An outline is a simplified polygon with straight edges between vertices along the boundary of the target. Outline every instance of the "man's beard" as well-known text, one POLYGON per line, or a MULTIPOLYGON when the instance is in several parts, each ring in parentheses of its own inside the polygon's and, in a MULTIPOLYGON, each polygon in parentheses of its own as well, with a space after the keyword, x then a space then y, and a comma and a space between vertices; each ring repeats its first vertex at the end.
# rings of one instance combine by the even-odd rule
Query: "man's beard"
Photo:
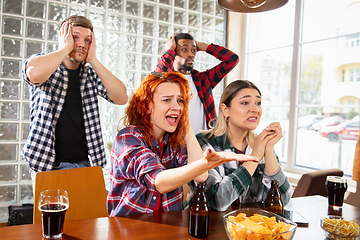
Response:
POLYGON ((185 63, 181 65, 181 69, 186 70, 184 71, 189 72, 193 70, 193 66, 186 66, 186 64, 185 63))
POLYGON ((77 61, 77 60, 73 58, 68 55, 68 57, 67 55, 68 59, 75 63, 79 64, 83 62, 84 61, 77 61))
MULTIPOLYGON (((76 51, 73 51, 67 56, 68 59, 75 63, 79 64, 85 61, 83 60, 80 61, 75 59, 76 58, 70 57, 70 54, 73 54, 71 53, 75 52, 76 55, 76 51)), ((85 51, 81 50, 83 49, 78 49, 76 50, 81 51, 85 54, 86 54, 85 51)))

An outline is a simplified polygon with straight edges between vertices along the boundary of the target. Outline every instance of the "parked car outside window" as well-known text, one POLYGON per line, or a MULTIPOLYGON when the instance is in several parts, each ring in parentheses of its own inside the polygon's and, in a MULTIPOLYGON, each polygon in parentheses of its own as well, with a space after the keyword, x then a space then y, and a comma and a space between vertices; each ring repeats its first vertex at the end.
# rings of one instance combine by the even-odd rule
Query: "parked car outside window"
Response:
POLYGON ((298 120, 298 129, 310 129, 311 125, 315 123, 320 122, 324 117, 325 116, 317 115, 305 115, 307 116, 299 117, 298 120))
POLYGON ((321 136, 329 139, 329 141, 338 141, 340 135, 341 133, 342 139, 349 140, 356 140, 358 139, 359 131, 359 121, 349 121, 340 124, 336 126, 330 126, 322 128, 320 132, 321 136))
POLYGON ((311 125, 309 129, 312 130, 318 131, 322 130, 323 127, 333 126, 338 125, 343 122, 345 121, 344 117, 337 115, 332 115, 334 116, 324 118, 320 121, 311 125))

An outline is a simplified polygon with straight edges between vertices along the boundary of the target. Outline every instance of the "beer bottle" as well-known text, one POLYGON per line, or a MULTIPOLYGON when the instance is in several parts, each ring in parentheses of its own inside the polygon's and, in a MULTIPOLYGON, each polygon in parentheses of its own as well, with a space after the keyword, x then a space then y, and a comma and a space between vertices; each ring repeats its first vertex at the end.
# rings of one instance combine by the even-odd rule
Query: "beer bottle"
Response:
POLYGON ((201 182, 203 183, 199 183, 197 187, 197 191, 191 202, 189 214, 189 218, 188 233, 192 236, 198 238, 203 238, 207 236, 209 231, 209 208, 206 197, 204 192, 205 190, 205 182, 201 182))
POLYGON ((268 193, 264 203, 264 210, 277 214, 282 216, 283 214, 283 205, 278 187, 278 181, 274 180, 272 180, 271 183, 271 187, 268 193))

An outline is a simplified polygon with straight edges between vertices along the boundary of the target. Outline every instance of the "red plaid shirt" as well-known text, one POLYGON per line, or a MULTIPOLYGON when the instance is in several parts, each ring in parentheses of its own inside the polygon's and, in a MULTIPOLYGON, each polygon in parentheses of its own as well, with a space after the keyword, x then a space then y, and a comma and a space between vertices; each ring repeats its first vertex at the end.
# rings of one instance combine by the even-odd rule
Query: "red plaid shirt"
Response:
POLYGON ((182 209, 183 191, 182 187, 176 189, 170 192, 161 195, 155 188, 155 179, 158 173, 167 169, 180 167, 187 164, 187 151, 185 146, 183 149, 173 149, 168 142, 169 135, 165 133, 164 140, 164 145, 162 149, 162 156, 160 159, 161 151, 160 145, 152 136, 151 143, 154 150, 151 149, 146 142, 143 134, 137 126, 130 126, 124 128, 118 132, 113 145, 111 153, 110 188, 107 199, 107 205, 109 217, 130 215, 135 214, 152 213, 155 209, 158 199, 161 199, 162 211, 173 211, 182 209))
MULTIPOLYGON (((198 92, 198 96, 199 96, 204 106, 207 124, 212 119, 216 117, 216 111, 212 89, 239 63, 239 58, 237 54, 234 53, 226 48, 214 44, 210 44, 205 52, 213 56, 222 62, 212 68, 207 70, 203 72, 200 72, 194 69, 192 70, 191 75, 198 92)), ((173 65, 176 54, 174 50, 169 49, 162 56, 155 70, 157 72, 168 72, 173 71, 173 65)))

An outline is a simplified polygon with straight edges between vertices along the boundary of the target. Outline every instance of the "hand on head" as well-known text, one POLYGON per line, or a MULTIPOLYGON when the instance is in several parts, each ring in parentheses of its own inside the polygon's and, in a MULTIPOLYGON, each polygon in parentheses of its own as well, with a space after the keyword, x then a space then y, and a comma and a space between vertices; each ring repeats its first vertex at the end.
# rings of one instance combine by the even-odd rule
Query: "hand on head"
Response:
POLYGON ((165 45, 165 50, 171 49, 175 51, 176 49, 175 35, 170 37, 169 37, 166 42, 165 45))
POLYGON ((201 42, 197 42, 196 40, 197 50, 198 51, 206 51, 206 50, 208 46, 208 44, 201 42))
POLYGON ((94 32, 91 32, 91 42, 88 52, 87 56, 85 61, 88 63, 90 62, 94 59, 96 59, 96 45, 94 32))
POLYGON ((241 154, 237 154, 233 152, 215 152, 213 148, 209 147, 204 153, 204 157, 208 162, 208 163, 213 165, 215 167, 224 163, 232 161, 246 162, 249 161, 258 162, 257 158, 253 156, 248 156, 241 154))
POLYGON ((70 24, 67 20, 60 28, 59 35, 58 33, 59 45, 59 49, 62 49, 67 48, 69 53, 73 50, 74 46, 74 41, 72 33, 72 24, 70 24))

